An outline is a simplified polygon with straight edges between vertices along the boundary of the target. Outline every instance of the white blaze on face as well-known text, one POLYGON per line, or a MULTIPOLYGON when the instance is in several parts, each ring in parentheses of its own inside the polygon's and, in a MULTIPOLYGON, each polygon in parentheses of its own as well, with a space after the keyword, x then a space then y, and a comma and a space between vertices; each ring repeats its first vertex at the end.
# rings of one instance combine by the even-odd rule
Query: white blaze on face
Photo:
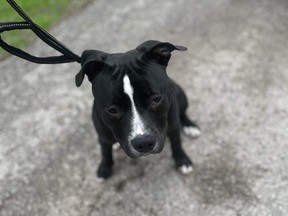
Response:
POLYGON ((123 83, 124 93, 127 94, 130 99, 131 103, 132 116, 131 123, 131 129, 132 131, 130 133, 129 138, 132 139, 138 135, 143 135, 145 132, 145 128, 144 123, 141 118, 136 108, 133 96, 134 91, 129 78, 126 74, 123 79, 123 83))

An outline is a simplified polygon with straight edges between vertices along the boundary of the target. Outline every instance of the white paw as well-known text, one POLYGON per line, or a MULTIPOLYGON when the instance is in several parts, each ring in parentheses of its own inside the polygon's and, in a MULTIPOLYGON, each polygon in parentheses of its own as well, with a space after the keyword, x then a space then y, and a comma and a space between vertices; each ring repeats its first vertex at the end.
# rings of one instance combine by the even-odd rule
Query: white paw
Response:
POLYGON ((184 175, 189 175, 191 172, 192 174, 193 168, 191 165, 181 165, 183 166, 179 167, 179 171, 184 175))
POLYGON ((106 180, 104 178, 98 177, 96 175, 96 182, 101 184, 106 180))
POLYGON ((114 151, 116 151, 120 149, 121 147, 119 143, 117 142, 118 143, 114 143, 112 147, 114 151))
POLYGON ((184 128, 183 126, 183 130, 186 135, 193 138, 199 137, 201 135, 201 131, 196 127, 188 126, 190 127, 185 126, 184 128))

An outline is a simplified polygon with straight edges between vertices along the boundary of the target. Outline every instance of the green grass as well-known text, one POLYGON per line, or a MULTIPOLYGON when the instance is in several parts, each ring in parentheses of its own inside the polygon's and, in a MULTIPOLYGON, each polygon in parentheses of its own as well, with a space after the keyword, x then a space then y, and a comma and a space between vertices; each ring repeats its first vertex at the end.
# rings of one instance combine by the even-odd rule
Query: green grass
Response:
MULTIPOLYGON (((71 14, 91 0, 14 0, 25 12, 33 21, 46 30, 48 30, 56 23, 64 17, 71 14)), ((36 37, 30 30, 16 30, 18 31, 5 32, 2 37, 7 43, 19 48, 24 48, 31 44, 36 37)), ((24 21, 5 0, 0 0, 0 22, 7 22, 24 21)), ((0 59, 7 56, 7 52, 0 48, 0 59)))

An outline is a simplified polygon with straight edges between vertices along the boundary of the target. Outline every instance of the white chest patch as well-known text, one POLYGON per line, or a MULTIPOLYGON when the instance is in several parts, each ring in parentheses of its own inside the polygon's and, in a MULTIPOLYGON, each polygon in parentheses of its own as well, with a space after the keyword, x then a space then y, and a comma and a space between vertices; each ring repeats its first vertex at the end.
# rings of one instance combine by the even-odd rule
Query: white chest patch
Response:
POLYGON ((131 122, 131 130, 130 134, 129 139, 132 139, 138 135, 143 135, 145 132, 145 126, 143 121, 136 108, 135 103, 133 97, 134 91, 129 78, 128 75, 125 75, 123 79, 123 85, 124 93, 127 94, 131 102, 132 117, 131 122))

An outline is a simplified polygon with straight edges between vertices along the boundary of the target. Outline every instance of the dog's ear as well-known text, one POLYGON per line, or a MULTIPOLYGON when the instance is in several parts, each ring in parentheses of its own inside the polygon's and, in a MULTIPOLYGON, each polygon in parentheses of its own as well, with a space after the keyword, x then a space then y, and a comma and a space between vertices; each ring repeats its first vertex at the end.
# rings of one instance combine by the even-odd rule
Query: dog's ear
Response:
POLYGON ((79 73, 77 75, 76 73, 75 80, 76 86, 79 87, 82 83, 86 74, 88 77, 89 81, 93 81, 91 80, 96 76, 98 72, 100 72, 106 63, 105 62, 106 59, 108 55, 107 53, 95 50, 86 50, 82 53, 81 60, 81 65, 82 67, 79 73))
POLYGON ((144 54, 143 55, 144 59, 145 57, 157 63, 162 65, 167 66, 171 56, 171 52, 175 50, 184 51, 188 50, 187 49, 186 47, 175 45, 172 44, 167 42, 161 42, 153 40, 149 40, 139 45, 139 46, 135 49, 144 54))

